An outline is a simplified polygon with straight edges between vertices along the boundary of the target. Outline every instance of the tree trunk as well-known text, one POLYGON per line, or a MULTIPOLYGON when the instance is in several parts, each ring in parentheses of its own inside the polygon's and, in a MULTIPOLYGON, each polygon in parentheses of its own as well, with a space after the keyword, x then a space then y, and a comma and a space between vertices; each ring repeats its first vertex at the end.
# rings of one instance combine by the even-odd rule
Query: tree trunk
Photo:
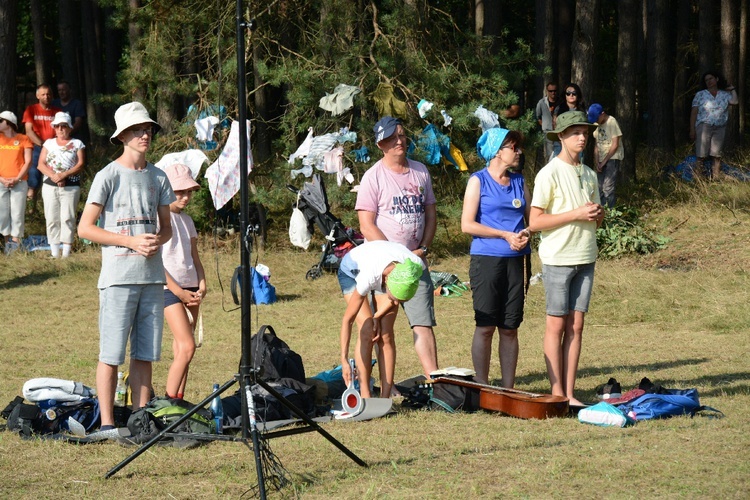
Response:
POLYGON ((46 55, 44 31, 44 23, 42 9, 41 0, 30 0, 30 4, 31 18, 34 42, 34 56, 36 80, 36 86, 40 85, 44 83, 49 83, 51 79, 51 69, 48 61, 46 55))
POLYGON ((263 59, 261 44, 256 42, 252 45, 253 62, 254 90, 253 96, 255 109, 254 132, 255 138, 253 146, 254 156, 254 161, 260 164, 271 158, 271 140, 268 122, 270 117, 270 107, 267 88, 264 85, 265 83, 261 77, 258 68, 263 59))
POLYGON ((483 36, 484 31, 485 13, 485 0, 475 0, 474 5, 474 27, 475 35, 479 37, 483 36))
POLYGON ((618 0, 618 14, 619 24, 617 58, 616 113, 616 118, 623 134, 621 138, 624 150, 624 158, 621 163, 621 178, 626 183, 636 182, 636 146, 638 142, 636 135, 637 114, 636 101, 636 93, 637 40, 639 36, 641 16, 639 6, 641 0, 618 0))
POLYGON ((90 97, 97 94, 101 94, 105 92, 102 76, 102 66, 100 56, 101 52, 101 44, 97 37, 96 29, 101 21, 98 8, 93 0, 81 0, 81 28, 83 43, 84 79, 85 85, 80 94, 86 104, 87 118, 89 125, 102 125, 102 109, 100 105, 96 105, 90 97))
POLYGON ((671 56, 670 49, 674 43, 671 31, 672 13, 667 2, 656 0, 648 0, 648 73, 648 144, 664 153, 672 153, 674 149, 673 119, 672 108, 674 100, 673 96, 674 60, 671 56))
POLYGON ((571 82, 571 62, 572 58, 571 53, 572 38, 573 34, 575 0, 561 0, 555 4, 557 8, 557 23, 556 30, 558 41, 557 47, 558 71, 557 80, 559 83, 562 95, 566 84, 571 82))
POLYGON ((598 32, 600 13, 600 0, 577 0, 576 5, 576 20, 573 34, 572 55, 572 66, 571 71, 572 81, 578 84, 582 90, 584 102, 588 104, 592 103, 594 98, 593 91, 595 79, 591 76, 594 72, 594 50, 598 32))
POLYGON ((557 62, 554 56, 554 11, 552 2, 544 0, 536 0, 536 17, 535 48, 537 53, 543 55, 543 60, 540 64, 539 75, 536 80, 530 102, 535 103, 543 97, 547 82, 553 80, 557 73, 557 62), (547 74, 543 73, 545 66, 550 67, 552 74, 547 74))
MULTIPOLYGON (((117 75, 119 68, 119 60, 122 48, 120 42, 121 35, 120 31, 115 29, 111 26, 106 26, 104 30, 104 50, 105 54, 104 79, 105 91, 109 94, 113 94, 117 92, 117 75)), ((108 6, 103 8, 104 19, 108 20, 113 18, 115 14, 114 8, 108 6)))
POLYGON ((79 77, 79 59, 78 49, 81 45, 79 41, 80 30, 77 20, 79 19, 77 8, 80 3, 72 0, 58 0, 58 18, 60 42, 60 61, 62 69, 62 79, 67 80, 74 92, 80 92, 81 87, 79 77))
MULTIPOLYGON (((128 4, 130 12, 130 18, 128 26, 128 34, 130 53, 130 65, 132 73, 136 75, 140 74, 143 68, 142 61, 142 57, 140 51, 140 41, 142 34, 140 26, 135 19, 135 15, 140 7, 140 0, 128 0, 128 4)), ((146 98, 145 89, 138 87, 139 88, 129 89, 133 98, 138 101, 142 101, 146 98)))
MULTIPOLYGON (((739 61, 738 68, 747 68, 748 59, 747 54, 748 26, 748 0, 740 0, 740 23, 739 44, 738 57, 739 61)), ((746 105, 748 99, 747 90, 747 71, 739 71, 738 79, 736 84, 739 94, 740 101, 738 106, 740 146, 742 144, 746 129, 746 121, 745 119, 746 105)))
POLYGON ((674 86, 674 93, 675 97, 673 111, 675 143, 680 144, 685 142, 688 138, 689 121, 692 99, 692 92, 688 85, 692 65, 690 59, 690 2, 678 2, 674 4, 676 27, 676 51, 674 86))
MULTIPOLYGON (((731 85, 737 86, 739 74, 738 67, 739 56, 738 49, 739 13, 740 15, 738 0, 721 0, 721 37, 722 59, 722 70, 727 82, 731 85)), ((729 151, 736 147, 739 141, 739 120, 737 106, 729 105, 729 119, 726 126, 724 150, 729 151)), ((739 94, 745 94, 741 87, 736 87, 739 94)))
POLYGON ((716 62, 715 54, 716 48, 714 41, 717 37, 715 26, 715 13, 717 9, 716 0, 698 0, 699 29, 698 38, 698 59, 699 71, 701 74, 707 71, 714 70, 716 62))
POLYGON ((3 68, 0 72, 0 110, 10 110, 18 115, 18 104, 16 86, 16 57, 18 14, 17 8, 18 6, 17 0, 0 0, 0 67, 3 68))

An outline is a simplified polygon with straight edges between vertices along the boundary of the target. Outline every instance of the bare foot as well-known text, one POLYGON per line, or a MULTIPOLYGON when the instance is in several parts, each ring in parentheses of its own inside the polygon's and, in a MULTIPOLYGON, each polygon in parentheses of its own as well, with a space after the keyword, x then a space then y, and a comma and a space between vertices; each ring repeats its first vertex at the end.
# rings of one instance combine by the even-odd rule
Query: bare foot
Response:
POLYGON ((572 406, 586 406, 585 404, 573 397, 570 397, 569 400, 569 405, 572 406))
POLYGON ((401 394, 394 386, 391 390, 390 395, 391 398, 398 397, 402 396, 401 395, 401 394))

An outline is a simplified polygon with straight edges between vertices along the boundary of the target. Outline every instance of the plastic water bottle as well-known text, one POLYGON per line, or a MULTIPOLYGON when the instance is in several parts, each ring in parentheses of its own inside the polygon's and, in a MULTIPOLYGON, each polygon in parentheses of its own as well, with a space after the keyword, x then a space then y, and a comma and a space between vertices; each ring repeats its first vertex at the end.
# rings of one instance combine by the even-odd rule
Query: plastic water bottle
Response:
POLYGON ((115 391, 114 400, 114 406, 121 407, 127 406, 126 405, 127 389, 124 380, 124 376, 123 372, 118 372, 117 379, 117 383, 115 391))
MULTIPOLYGON (((224 416, 223 405, 219 394, 213 400, 210 407, 213 415, 217 434, 223 434, 223 422, 224 416)), ((219 390, 219 384, 215 383, 213 386, 213 391, 219 390)))

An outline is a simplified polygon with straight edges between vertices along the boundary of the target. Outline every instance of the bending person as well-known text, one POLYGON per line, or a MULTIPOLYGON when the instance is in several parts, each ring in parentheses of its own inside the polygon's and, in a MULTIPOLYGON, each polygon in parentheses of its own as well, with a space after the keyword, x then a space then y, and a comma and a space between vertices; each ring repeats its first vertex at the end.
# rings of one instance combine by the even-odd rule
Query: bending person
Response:
POLYGON ((565 112, 558 117, 556 129, 548 133, 548 138, 560 140, 563 151, 538 172, 536 177, 531 205, 529 227, 530 231, 541 231, 541 242, 539 248, 546 298, 546 325, 543 346, 552 395, 566 396, 572 406, 581 404, 574 396, 575 381, 581 350, 585 314, 588 310, 593 284, 595 263, 597 256, 596 230, 603 220, 604 212, 601 206, 596 173, 580 161, 580 154, 584 149, 591 131, 598 126, 588 123, 586 113, 579 111, 565 112))
POLYGON ((472 345, 472 358, 477 382, 488 384, 493 334, 497 328, 499 334, 499 354, 503 387, 513 388, 519 351, 518 328, 523 319, 524 299, 524 261, 529 253, 529 232, 526 228, 530 203, 530 196, 522 174, 512 171, 519 166, 523 136, 518 132, 495 127, 484 132, 477 143, 477 153, 488 163, 484 169, 470 176, 465 193, 461 221, 462 231, 473 236, 471 247, 470 276, 476 325, 472 345))
POLYGON ((394 382, 396 351, 393 328, 381 328, 381 318, 397 309, 398 305, 411 299, 415 294, 425 267, 420 258, 401 244, 378 239, 354 248, 341 261, 338 272, 338 280, 347 305, 342 321, 340 337, 343 377, 348 386, 353 377, 348 363, 352 324, 356 320, 359 332, 355 349, 355 357, 361 394, 365 398, 371 397, 369 384, 372 368, 372 348, 377 343, 383 359, 381 370, 381 396, 390 397, 394 382), (374 291, 383 292, 388 301, 379 300, 377 310, 374 315, 367 297, 374 291))

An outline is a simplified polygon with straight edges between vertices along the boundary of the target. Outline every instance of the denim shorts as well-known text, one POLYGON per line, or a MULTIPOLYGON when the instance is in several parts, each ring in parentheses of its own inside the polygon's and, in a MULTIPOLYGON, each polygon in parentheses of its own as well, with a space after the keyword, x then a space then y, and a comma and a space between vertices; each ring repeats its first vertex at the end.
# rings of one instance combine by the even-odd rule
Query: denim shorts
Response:
MULTIPOLYGON (((175 304, 182 303, 182 301, 173 293, 167 288, 164 288, 164 308, 168 307, 175 304)), ((184 289, 193 292, 197 292, 199 287, 185 287, 184 289)))
POLYGON ((589 303, 593 286, 595 263, 570 266, 561 266, 543 265, 542 271, 546 297, 546 314, 552 316, 563 316, 568 315, 570 311, 588 312, 589 303))
POLYGON ((120 365, 124 363, 128 339, 130 339, 130 359, 152 362, 160 359, 164 317, 164 293, 162 284, 146 284, 144 285, 115 285, 100 290, 99 326, 100 334, 100 350, 99 361, 109 365, 120 365))
POLYGON ((348 275, 340 270, 338 270, 337 276, 341 290, 343 295, 348 295, 354 292, 356 286, 356 282, 354 278, 348 275))

